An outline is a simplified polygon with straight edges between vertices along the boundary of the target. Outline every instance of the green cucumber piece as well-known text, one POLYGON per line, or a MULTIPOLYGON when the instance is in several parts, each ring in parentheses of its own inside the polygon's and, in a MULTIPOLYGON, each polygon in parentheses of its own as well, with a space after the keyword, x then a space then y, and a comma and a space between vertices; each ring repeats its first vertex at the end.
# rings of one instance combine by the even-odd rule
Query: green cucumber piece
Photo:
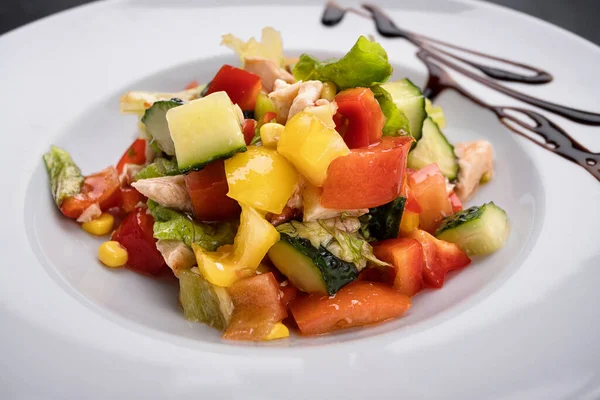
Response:
POLYGON ((391 96, 397 107, 405 114, 409 121, 410 133, 417 141, 421 138, 421 134, 423 123, 427 115, 425 107, 426 103, 425 98, 422 94, 420 89, 416 86, 407 78, 402 80, 388 83, 381 85, 391 96))
POLYGON ((220 91, 192 101, 181 106, 170 109, 166 114, 169 130, 175 146, 175 151, 179 170, 183 173, 193 170, 199 170, 209 163, 218 159, 228 158, 238 152, 246 151, 245 140, 241 128, 241 122, 238 116, 239 108, 235 107, 225 92, 220 91))
POLYGON ((145 112, 141 120, 141 121, 146 127, 146 131, 151 137, 160 149, 169 156, 173 156, 175 153, 175 149, 173 141, 171 137, 166 117, 166 113, 172 108, 180 106, 184 104, 182 100, 175 98, 168 100, 155 102, 145 112))
POLYGON ((506 212, 492 202, 479 206, 475 206, 457 213, 444 219, 436 232, 436 238, 456 244, 469 255, 484 255, 492 253, 498 250, 504 246, 509 230, 508 218, 506 212))
POLYGON ((333 295, 344 286, 358 277, 358 268, 352 263, 344 261, 336 257, 329 251, 322 246, 318 248, 314 247, 309 240, 301 238, 294 238, 282 232, 280 241, 271 247, 268 254, 270 259, 277 268, 299 289, 309 293, 320 293, 333 295))
POLYGON ((432 163, 436 163, 440 169, 443 175, 452 181, 457 177, 459 166, 457 158, 454 152, 454 147, 450 144, 437 125, 431 118, 426 118, 423 124, 422 137, 408 155, 407 166, 413 169, 420 169, 432 163))
POLYGON ((360 217, 362 223, 364 220, 366 230, 368 233, 368 239, 380 241, 388 239, 397 238, 399 233, 401 220, 406 200, 406 198, 401 196, 390 202, 378 207, 369 209, 369 213, 360 217))
POLYGON ((215 286, 207 281, 201 276, 189 270, 183 270, 178 272, 177 276, 180 284, 180 301, 183 308, 185 318, 191 321, 197 322, 201 322, 223 331, 227 328, 233 311, 233 305, 227 289, 215 286))

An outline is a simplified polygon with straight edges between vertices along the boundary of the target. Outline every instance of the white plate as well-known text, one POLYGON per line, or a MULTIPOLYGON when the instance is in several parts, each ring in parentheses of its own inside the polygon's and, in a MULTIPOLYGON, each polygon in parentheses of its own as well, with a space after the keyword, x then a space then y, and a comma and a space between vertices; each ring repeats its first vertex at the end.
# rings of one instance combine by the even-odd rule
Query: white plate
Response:
MULTIPOLYGON (((272 25, 282 32, 288 56, 307 51, 323 56, 344 54, 360 34, 374 34, 387 50, 397 77, 408 76, 422 86, 427 72, 408 41, 378 37, 372 21, 350 13, 335 29, 321 26, 322 3, 306 1, 297 6, 250 5, 209 8, 191 0, 158 1, 124 0, 95 3, 50 17, 0 37, 0 76, 3 153, 0 163, 3 172, 0 287, 1 358, 0 398, 57 398, 98 399, 112 398, 309 399, 417 398, 472 399, 493 398, 594 399, 600 397, 600 290, 600 242, 598 238, 600 183, 588 171, 508 131, 493 115, 450 90, 439 97, 448 119, 447 133, 452 141, 479 138, 491 140, 496 152, 497 179, 480 191, 473 203, 494 200, 508 211, 513 229, 506 248, 449 279, 443 289, 419 295, 407 317, 379 326, 311 339, 296 338, 270 343, 251 344, 220 341, 217 331, 184 320, 176 305, 176 281, 149 279, 126 270, 112 271, 101 267, 94 257, 99 242, 59 215, 50 199, 41 157, 51 143, 66 147, 87 174, 116 161, 135 133, 135 119, 118 114, 118 96, 127 89, 177 90, 191 80, 207 81, 223 62, 237 62, 229 50, 219 46, 221 34, 231 32, 243 38, 259 35, 261 26, 272 25)), ((574 35, 533 18, 481 2, 430 0, 379 2, 397 24, 412 31, 543 68, 553 74, 554 82, 537 86, 508 83, 504 85, 547 100, 598 112, 600 49, 574 35)), ((595 152, 600 150, 599 128, 577 124, 546 112, 542 112, 595 152)), ((453 73, 463 86, 491 104, 528 106, 453 73)))

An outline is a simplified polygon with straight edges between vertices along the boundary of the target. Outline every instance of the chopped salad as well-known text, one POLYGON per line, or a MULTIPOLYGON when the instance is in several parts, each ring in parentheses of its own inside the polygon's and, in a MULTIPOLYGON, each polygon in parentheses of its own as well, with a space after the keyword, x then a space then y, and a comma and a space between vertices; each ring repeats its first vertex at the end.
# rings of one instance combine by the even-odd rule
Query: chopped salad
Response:
POLYGON ((64 216, 76 220, 89 234, 111 237, 98 248, 98 259, 109 268, 123 267, 150 276, 170 269, 180 282, 179 303, 187 320, 205 323, 223 332, 223 338, 237 340, 268 340, 288 337, 292 327, 307 336, 380 322, 402 316, 411 307, 411 298, 426 288, 441 288, 449 271, 462 269, 471 263, 471 257, 489 254, 503 248, 509 229, 507 214, 493 202, 462 209, 478 188, 493 179, 492 145, 482 140, 452 145, 442 132, 446 124, 443 110, 429 101, 409 79, 390 81, 393 70, 383 46, 362 36, 344 57, 324 62, 304 53, 298 58, 285 58, 280 33, 265 27, 261 40, 245 41, 227 34, 222 41, 240 56, 239 66, 224 65, 206 85, 191 83, 182 91, 171 93, 129 91, 120 98, 120 111, 139 115, 139 135, 115 165, 85 177, 68 152, 53 145, 44 158, 53 199, 64 216))

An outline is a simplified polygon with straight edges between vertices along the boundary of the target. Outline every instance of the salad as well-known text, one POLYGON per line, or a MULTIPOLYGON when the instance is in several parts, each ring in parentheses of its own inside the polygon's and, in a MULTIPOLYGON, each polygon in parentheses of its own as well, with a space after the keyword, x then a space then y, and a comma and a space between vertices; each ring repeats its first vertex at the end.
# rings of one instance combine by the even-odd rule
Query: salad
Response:
POLYGON ((240 66, 223 65, 208 84, 191 83, 182 91, 171 93, 129 91, 120 98, 120 111, 139 115, 139 135, 115 165, 85 177, 68 152, 53 145, 44 158, 53 199, 64 216, 76 220, 89 234, 111 237, 98 248, 98 259, 108 268, 124 267, 151 277, 169 269, 180 281, 179 303, 187 320, 205 323, 223 332, 223 338, 235 340, 270 340, 288 337, 291 328, 306 336, 366 325, 402 316, 411 307, 411 298, 426 288, 441 288, 449 272, 471 265, 471 257, 487 255, 503 247, 509 231, 507 214, 493 202, 464 209, 462 204, 493 177, 492 147, 483 140, 452 145, 442 132, 446 124, 442 108, 431 103, 409 79, 390 81, 392 69, 382 45, 361 36, 347 54, 336 60, 322 61, 303 53, 299 58, 285 58, 280 33, 265 27, 260 41, 223 35, 223 43, 239 54, 240 66))

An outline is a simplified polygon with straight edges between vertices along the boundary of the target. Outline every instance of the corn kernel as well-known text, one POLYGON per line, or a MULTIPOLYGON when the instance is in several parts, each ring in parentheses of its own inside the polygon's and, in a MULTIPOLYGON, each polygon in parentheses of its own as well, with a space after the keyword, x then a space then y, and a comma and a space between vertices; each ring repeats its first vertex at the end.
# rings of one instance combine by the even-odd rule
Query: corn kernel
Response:
POLYGON ((264 339, 265 340, 272 340, 284 338, 289 337, 289 330, 283 323, 279 322, 275 324, 274 324, 270 332, 264 339))
POLYGON ((284 129, 284 126, 278 123, 267 123, 262 125, 260 129, 260 133, 261 139, 263 146, 276 149, 280 136, 284 129))
POLYGON ((408 211, 405 211, 402 216, 401 220, 400 229, 400 235, 406 235, 416 230, 419 224, 419 214, 408 211))
POLYGON ((111 232, 114 224, 114 217, 110 214, 104 212, 101 216, 91 221, 82 224, 82 228, 87 232, 94 235, 98 236, 102 236, 107 234, 111 232))
POLYGON ((98 250, 98 257, 100 261, 108 267, 112 268, 116 268, 124 266, 128 260, 128 255, 127 250, 120 245, 119 242, 113 241, 108 241, 101 244, 98 250))
POLYGON ((321 98, 330 101, 330 102, 334 100, 335 96, 337 93, 337 89, 336 85, 332 82, 324 82, 323 87, 321 94, 321 98))

